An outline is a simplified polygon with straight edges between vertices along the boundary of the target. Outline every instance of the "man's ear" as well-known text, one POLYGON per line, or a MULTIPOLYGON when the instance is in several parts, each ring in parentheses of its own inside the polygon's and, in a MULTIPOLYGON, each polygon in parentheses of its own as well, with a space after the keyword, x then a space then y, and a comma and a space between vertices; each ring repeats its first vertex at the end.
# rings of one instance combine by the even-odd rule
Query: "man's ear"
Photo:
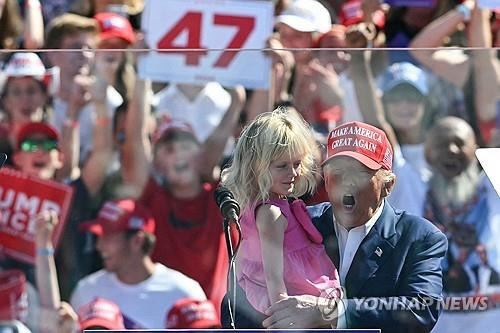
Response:
POLYGON ((13 162, 16 167, 17 168, 21 169, 20 168, 23 164, 22 158, 22 154, 19 152, 14 152, 12 156, 13 158, 13 162))
POLYGON ((396 176, 392 174, 392 177, 388 180, 385 181, 382 190, 382 197, 388 197, 389 195, 392 191, 394 187, 396 180, 396 176))
POLYGON ((142 252, 142 248, 145 241, 145 233, 142 231, 138 231, 132 238, 131 236, 130 243, 131 245, 134 250, 135 251, 142 252))

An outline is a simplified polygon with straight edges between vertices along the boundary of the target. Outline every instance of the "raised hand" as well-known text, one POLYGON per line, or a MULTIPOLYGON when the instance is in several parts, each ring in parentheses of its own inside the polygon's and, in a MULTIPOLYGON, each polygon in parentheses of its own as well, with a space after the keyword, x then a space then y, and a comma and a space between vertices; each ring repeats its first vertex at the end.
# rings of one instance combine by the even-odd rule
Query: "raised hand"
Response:
POLYGON ((36 233, 35 239, 37 247, 41 247, 52 246, 52 237, 55 227, 59 220, 56 212, 52 210, 46 210, 37 215, 35 219, 36 222, 35 227, 36 233))

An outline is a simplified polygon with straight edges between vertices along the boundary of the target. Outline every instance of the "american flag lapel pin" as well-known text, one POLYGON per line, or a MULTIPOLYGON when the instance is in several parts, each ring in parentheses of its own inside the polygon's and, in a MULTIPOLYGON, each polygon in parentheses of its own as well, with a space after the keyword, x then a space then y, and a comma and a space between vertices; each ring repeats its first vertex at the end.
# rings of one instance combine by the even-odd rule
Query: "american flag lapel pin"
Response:
POLYGON ((383 253, 382 249, 379 247, 377 247, 375 251, 375 254, 379 257, 381 257, 383 253))

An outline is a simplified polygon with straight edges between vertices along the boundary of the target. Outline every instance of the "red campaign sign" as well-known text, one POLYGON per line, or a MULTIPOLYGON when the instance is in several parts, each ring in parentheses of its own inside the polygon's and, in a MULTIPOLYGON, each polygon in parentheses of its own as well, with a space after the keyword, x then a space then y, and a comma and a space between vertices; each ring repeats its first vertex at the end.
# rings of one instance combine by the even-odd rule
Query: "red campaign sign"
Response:
POLYGON ((36 230, 35 219, 36 215, 44 210, 55 210, 59 217, 59 222, 55 228, 53 238, 54 247, 58 244, 69 210, 73 193, 73 188, 63 184, 27 176, 20 172, 12 169, 5 168, 0 170, 0 251, 18 260, 29 263, 34 264, 35 260, 35 234, 36 230))

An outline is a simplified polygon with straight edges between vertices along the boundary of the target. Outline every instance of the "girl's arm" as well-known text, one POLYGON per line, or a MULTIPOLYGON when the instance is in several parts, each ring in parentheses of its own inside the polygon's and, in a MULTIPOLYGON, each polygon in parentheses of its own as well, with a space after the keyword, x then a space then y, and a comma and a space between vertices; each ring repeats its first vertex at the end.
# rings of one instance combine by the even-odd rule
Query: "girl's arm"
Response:
POLYGON ((283 245, 284 235, 287 225, 287 220, 282 214, 280 209, 276 206, 270 205, 262 205, 257 209, 256 216, 256 222, 260 240, 263 264, 265 275, 269 299, 272 305, 288 294, 285 286, 283 274, 283 245))

